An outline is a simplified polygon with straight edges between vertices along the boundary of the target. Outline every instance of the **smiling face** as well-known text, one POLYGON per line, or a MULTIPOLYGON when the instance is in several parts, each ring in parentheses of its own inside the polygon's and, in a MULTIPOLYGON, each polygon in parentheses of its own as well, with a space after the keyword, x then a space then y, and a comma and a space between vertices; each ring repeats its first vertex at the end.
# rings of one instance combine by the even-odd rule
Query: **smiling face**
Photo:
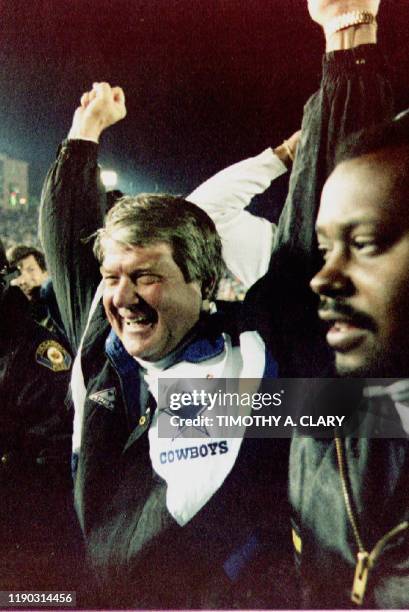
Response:
POLYGON ((130 355, 149 361, 156 361, 164 357, 176 347, 199 319, 202 301, 200 282, 186 282, 180 269, 173 259, 171 247, 166 243, 161 242, 145 246, 128 246, 107 237, 103 241, 104 255, 101 270, 105 283, 103 301, 106 314, 113 329, 130 355))
POLYGON ((311 282, 311 287, 320 297, 319 317, 328 322, 327 342, 335 351, 337 369, 340 374, 362 376, 400 376, 409 374, 409 223, 408 206, 409 194, 406 188, 399 193, 398 186, 402 178, 401 165, 402 151, 388 149, 377 153, 346 161, 337 166, 324 187, 317 223, 317 237, 326 263, 311 282))

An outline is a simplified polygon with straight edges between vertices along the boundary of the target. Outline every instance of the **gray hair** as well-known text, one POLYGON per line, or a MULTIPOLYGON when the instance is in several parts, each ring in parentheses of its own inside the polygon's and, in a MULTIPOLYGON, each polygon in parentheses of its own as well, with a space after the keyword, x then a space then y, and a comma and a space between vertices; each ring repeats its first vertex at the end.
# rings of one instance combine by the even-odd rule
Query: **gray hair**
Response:
POLYGON ((204 211, 194 204, 182 198, 165 194, 140 194, 136 196, 126 196, 120 199, 106 216, 104 227, 97 231, 94 246, 94 254, 101 264, 104 257, 104 239, 108 237, 125 245, 144 246, 162 242, 166 243, 171 247, 174 260, 180 269, 186 282, 200 281, 203 299, 212 299, 224 269, 221 240, 212 220, 204 211))

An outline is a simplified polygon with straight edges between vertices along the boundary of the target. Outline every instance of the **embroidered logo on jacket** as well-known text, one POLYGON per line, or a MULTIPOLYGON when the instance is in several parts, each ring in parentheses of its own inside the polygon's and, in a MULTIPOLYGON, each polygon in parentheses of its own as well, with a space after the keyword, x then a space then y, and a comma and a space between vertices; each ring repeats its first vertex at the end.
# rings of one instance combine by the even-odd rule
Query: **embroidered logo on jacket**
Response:
POLYGON ((116 389, 114 388, 109 388, 96 392, 89 396, 90 400, 95 402, 112 411, 115 407, 116 389))

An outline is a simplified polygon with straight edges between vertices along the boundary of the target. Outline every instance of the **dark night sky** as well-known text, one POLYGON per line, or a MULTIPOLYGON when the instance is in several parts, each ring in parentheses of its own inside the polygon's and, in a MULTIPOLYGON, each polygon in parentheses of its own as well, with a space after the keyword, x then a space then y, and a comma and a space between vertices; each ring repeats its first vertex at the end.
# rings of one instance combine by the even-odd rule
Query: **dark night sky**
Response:
MULTIPOLYGON (((81 94, 96 80, 105 80, 123 86, 127 99, 128 117, 104 135, 102 147, 102 162, 113 165, 120 172, 122 188, 127 191, 164 190, 187 192, 216 170, 243 157, 257 153, 270 144, 275 145, 298 128, 303 104, 319 83, 323 39, 320 29, 309 20, 304 0, 0 0, 0 151, 31 162, 31 190, 38 194, 43 177, 60 141, 68 131, 72 115, 81 94)), ((406 84, 409 79, 409 0, 383 0, 380 16, 380 40, 399 69, 397 79, 406 84)), ((409 105, 409 96, 402 96, 402 103, 409 105)))

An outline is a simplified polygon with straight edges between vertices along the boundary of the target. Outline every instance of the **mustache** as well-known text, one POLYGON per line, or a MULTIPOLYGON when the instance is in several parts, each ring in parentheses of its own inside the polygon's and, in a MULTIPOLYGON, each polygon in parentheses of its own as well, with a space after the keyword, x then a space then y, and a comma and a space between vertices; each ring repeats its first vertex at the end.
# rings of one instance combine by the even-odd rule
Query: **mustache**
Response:
POLYGON ((334 317, 345 318, 353 324, 359 327, 367 329, 371 331, 376 331, 377 326, 373 319, 370 316, 363 312, 354 308, 343 301, 335 298, 321 298, 318 309, 320 314, 323 313, 331 313, 334 317))

